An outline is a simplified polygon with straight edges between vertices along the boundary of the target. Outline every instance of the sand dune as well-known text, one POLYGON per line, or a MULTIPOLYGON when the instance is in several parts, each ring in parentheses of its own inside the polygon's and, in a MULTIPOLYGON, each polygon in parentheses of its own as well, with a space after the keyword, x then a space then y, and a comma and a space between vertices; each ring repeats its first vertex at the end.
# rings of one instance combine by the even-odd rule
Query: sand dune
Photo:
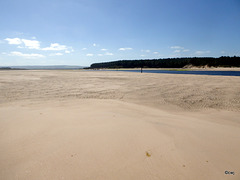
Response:
POLYGON ((36 180, 45 179, 150 179, 240 179, 240 90, 240 77, 201 76, 187 75, 153 74, 147 74, 120 72, 78 71, 1 71, 0 77, 0 179, 32 179, 36 180))

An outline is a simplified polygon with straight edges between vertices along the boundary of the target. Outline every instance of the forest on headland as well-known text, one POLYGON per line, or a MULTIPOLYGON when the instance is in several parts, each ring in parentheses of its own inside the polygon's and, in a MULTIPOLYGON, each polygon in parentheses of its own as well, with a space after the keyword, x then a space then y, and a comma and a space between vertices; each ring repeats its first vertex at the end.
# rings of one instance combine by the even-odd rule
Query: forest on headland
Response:
POLYGON ((235 56, 231 57, 227 56, 223 56, 218 58, 212 57, 193 57, 175 58, 155 59, 134 60, 121 60, 108 62, 96 63, 90 64, 92 65, 88 68, 90 69, 111 68, 117 69, 120 68, 182 68, 194 66, 195 67, 240 67, 240 57, 235 56))

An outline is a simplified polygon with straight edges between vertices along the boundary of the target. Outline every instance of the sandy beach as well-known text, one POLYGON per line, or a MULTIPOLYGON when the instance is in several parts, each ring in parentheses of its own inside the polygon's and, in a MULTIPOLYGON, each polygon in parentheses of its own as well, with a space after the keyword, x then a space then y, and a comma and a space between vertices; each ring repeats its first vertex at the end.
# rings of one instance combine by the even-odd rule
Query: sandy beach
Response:
POLYGON ((191 180, 240 179, 240 77, 193 75, 155 74, 124 72, 69 70, 14 70, 12 71, 0 71, 0 179, 7 180, 58 180, 63 179, 70 180, 88 179, 113 180, 117 179, 156 180, 170 180, 174 179, 183 180, 191 180))

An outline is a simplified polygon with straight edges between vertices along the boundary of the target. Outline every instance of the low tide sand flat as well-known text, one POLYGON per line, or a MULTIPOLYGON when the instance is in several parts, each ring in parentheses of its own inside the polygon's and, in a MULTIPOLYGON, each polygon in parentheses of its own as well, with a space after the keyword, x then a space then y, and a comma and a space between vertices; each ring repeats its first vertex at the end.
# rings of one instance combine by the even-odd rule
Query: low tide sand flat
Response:
POLYGON ((67 179, 180 179, 240 179, 240 77, 232 77, 161 74, 147 74, 124 72, 78 71, 37 71, 0 71, 0 179, 44 180, 67 179))

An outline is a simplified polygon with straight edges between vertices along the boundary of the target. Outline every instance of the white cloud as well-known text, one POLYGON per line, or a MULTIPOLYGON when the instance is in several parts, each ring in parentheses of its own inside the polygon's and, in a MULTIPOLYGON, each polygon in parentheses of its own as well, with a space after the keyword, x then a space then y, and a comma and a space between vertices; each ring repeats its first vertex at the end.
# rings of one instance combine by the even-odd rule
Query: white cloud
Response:
POLYGON ((159 52, 153 52, 153 54, 159 54, 159 52))
POLYGON ((64 54, 60 53, 54 53, 50 54, 50 56, 62 56, 64 54))
POLYGON ((145 57, 145 55, 140 55, 141 57, 145 57))
POLYGON ((13 44, 17 45, 22 44, 22 42, 20 38, 7 38, 3 40, 9 41, 8 42, 8 44, 13 44))
MULTIPOLYGON (((16 38, 7 38, 4 40, 8 41, 8 44, 17 45, 24 44, 25 46, 26 47, 30 49, 40 49, 40 42, 36 40, 31 40, 16 38)), ((23 48, 22 46, 18 46, 18 48, 23 48)))
POLYGON ((64 45, 61 45, 57 43, 51 43, 50 47, 40 48, 40 42, 34 39, 37 39, 34 37, 31 38, 35 40, 32 40, 16 38, 9 38, 3 39, 9 43, 7 44, 16 45, 20 45, 16 47, 19 48, 24 48, 40 50, 49 51, 65 51, 65 53, 69 53, 74 52, 73 48, 72 47, 68 47, 64 45))
POLYGON ((42 48, 42 50, 52 50, 56 51, 67 50, 68 49, 65 45, 61 45, 57 43, 51 43, 50 47, 42 48))
POLYGON ((87 50, 87 48, 82 48, 82 50, 87 50))
POLYGON ((111 56, 115 54, 107 52, 106 51, 105 55, 111 56))
POLYGON ((196 51, 195 54, 198 55, 202 55, 210 53, 210 51, 196 51))
POLYGON ((184 49, 184 47, 178 46, 172 46, 169 48, 174 49, 184 49))
POLYGON ((119 48, 118 50, 122 51, 131 50, 133 49, 131 48, 119 48))
POLYGON ((20 52, 14 51, 12 52, 8 55, 14 56, 18 56, 28 58, 41 58, 46 57, 44 55, 40 54, 33 54, 35 53, 29 54, 25 54, 20 52))
POLYGON ((109 49, 101 49, 101 51, 107 51, 109 49))
POLYGON ((179 46, 172 46, 169 48, 174 49, 175 49, 174 52, 174 53, 187 52, 191 50, 187 49, 183 48, 185 47, 179 46))
POLYGON ((96 47, 98 45, 94 43, 93 46, 96 47))
POLYGON ((92 54, 86 54, 86 56, 90 57, 94 55, 92 54))
POLYGON ((98 56, 103 56, 103 54, 98 54, 98 56))
POLYGON ((36 40, 32 40, 22 39, 22 41, 27 48, 32 49, 40 49, 40 42, 36 40))

